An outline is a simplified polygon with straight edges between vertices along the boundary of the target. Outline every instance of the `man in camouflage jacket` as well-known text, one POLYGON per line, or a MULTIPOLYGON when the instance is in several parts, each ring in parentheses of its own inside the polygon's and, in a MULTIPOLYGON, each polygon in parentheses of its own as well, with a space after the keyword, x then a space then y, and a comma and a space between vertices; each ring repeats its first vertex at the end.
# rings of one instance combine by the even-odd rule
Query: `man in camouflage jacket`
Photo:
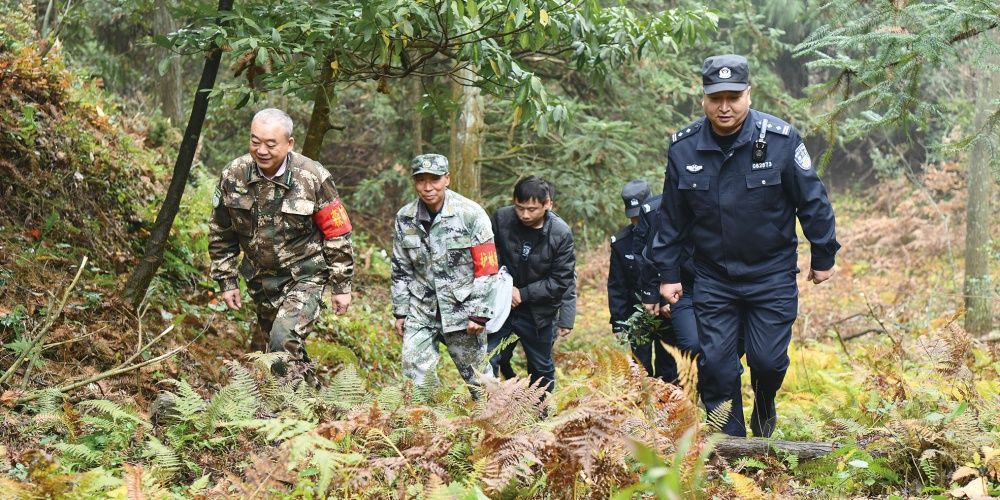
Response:
POLYGON ((494 313, 495 284, 498 265, 490 219, 478 204, 448 189, 450 179, 447 157, 435 154, 416 156, 411 164, 414 184, 419 198, 400 209, 396 216, 392 261, 391 284, 393 307, 397 333, 403 340, 402 367, 404 375, 418 384, 437 385, 436 367, 439 357, 439 342, 444 342, 462 377, 470 387, 470 392, 477 398, 482 379, 492 377, 492 370, 485 362, 487 339, 484 326, 494 313))
MULTIPOLYGON (((209 252, 212 260, 211 275, 219 284, 225 304, 234 311, 242 308, 238 272, 245 278, 248 290, 256 306, 259 324, 268 341, 267 350, 272 352, 288 351, 294 374, 317 386, 304 344, 323 307, 322 296, 327 285, 332 289, 332 304, 335 314, 345 314, 349 305, 354 263, 351 235, 352 227, 329 172, 317 162, 292 152, 292 120, 282 111, 271 108, 256 113, 251 125, 250 153, 234 160, 225 167, 215 192, 210 223, 209 252), (243 258, 239 266, 236 261, 242 251, 243 258)), ((276 375, 286 375, 286 367, 282 362, 271 366, 276 375)))

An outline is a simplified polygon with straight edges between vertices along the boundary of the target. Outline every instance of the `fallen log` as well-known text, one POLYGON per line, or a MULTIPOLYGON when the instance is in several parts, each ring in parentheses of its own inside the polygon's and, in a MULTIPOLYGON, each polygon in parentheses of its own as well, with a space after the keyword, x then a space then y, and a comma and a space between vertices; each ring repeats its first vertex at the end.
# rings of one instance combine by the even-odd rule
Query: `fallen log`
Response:
POLYGON ((809 442, 774 440, 728 436, 716 442, 713 452, 718 455, 728 458, 737 458, 754 455, 797 455, 800 460, 807 460, 824 456, 833 452, 835 444, 826 442, 809 442))

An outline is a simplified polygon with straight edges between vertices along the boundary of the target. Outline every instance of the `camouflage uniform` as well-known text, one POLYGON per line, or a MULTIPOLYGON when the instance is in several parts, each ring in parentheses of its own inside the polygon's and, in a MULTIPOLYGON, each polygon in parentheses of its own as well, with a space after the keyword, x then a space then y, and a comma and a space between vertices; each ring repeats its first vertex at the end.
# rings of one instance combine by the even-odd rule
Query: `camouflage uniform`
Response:
MULTIPOLYGON (((316 161, 290 152, 286 158, 286 172, 272 180, 264 178, 250 154, 238 158, 225 167, 215 193, 210 223, 209 252, 212 260, 211 275, 224 291, 239 287, 237 271, 245 278, 250 295, 257 307, 257 316, 263 332, 270 337, 268 351, 286 351, 308 380, 312 378, 303 344, 323 308, 322 294, 328 284, 334 294, 350 293, 354 261, 351 237, 351 225, 329 172, 316 161), (237 267, 237 258, 242 250, 243 260, 237 267)), ((284 366, 275 366, 275 373, 284 375, 284 366)))
POLYGON ((432 219, 424 203, 418 199, 401 208, 396 216, 392 263, 392 285, 393 315, 398 318, 405 317, 402 362, 403 374, 418 384, 423 384, 426 377, 437 383, 435 368, 439 358, 439 343, 443 340, 461 375, 475 396, 482 378, 492 378, 492 369, 485 363, 487 340, 485 331, 476 336, 466 333, 470 318, 489 319, 493 314, 497 262, 490 221, 484 210, 476 203, 448 189, 440 213, 432 219), (431 224, 429 232, 424 229, 422 222, 431 224))

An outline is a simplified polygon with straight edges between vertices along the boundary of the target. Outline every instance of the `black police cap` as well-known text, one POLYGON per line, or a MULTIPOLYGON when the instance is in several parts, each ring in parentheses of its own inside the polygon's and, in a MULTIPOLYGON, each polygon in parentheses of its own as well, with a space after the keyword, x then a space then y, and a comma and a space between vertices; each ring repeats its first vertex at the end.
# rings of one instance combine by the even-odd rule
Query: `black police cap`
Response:
POLYGON ((622 191, 622 198, 625 205, 626 217, 637 217, 641 210, 641 205, 643 201, 650 197, 651 192, 648 183, 644 180, 632 180, 625 185, 622 191))
POLYGON ((742 56, 731 54, 707 57, 704 61, 702 71, 702 77, 705 95, 726 91, 742 91, 749 87, 749 69, 747 59, 742 56))

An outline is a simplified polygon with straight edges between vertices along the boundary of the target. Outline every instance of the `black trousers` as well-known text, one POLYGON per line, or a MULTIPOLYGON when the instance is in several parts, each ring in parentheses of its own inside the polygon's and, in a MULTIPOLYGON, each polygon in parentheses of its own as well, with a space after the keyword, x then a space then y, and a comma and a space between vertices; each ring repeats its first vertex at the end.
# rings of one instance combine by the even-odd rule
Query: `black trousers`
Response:
POLYGON ((775 395, 782 384, 789 365, 788 348, 798 307, 797 270, 777 273, 753 280, 737 281, 720 278, 709 271, 696 266, 693 300, 698 323, 702 357, 699 363, 699 391, 709 413, 726 401, 732 401, 732 412, 722 431, 731 436, 746 436, 746 431, 741 392, 740 336, 742 332, 754 396, 754 419, 758 422, 770 422, 773 431, 775 395))

